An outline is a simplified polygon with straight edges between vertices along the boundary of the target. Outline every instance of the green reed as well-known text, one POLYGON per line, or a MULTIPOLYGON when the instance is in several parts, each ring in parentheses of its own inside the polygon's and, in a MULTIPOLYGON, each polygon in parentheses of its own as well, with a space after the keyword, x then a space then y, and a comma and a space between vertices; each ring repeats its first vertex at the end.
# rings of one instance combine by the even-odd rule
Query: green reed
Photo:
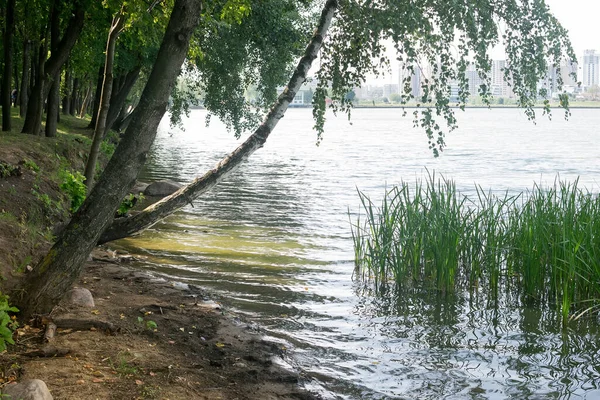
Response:
POLYGON ((575 310, 596 309, 600 295, 600 201, 599 196, 578 188, 578 181, 567 183, 556 180, 554 186, 546 188, 535 185, 533 189, 517 196, 499 196, 476 187, 476 196, 470 199, 459 193, 453 181, 430 174, 424 182, 419 180, 413 185, 404 182, 388 191, 379 205, 374 204, 366 194, 358 192, 364 213, 351 225, 355 251, 356 273, 361 279, 375 283, 375 287, 381 287, 391 282, 398 286, 419 285, 436 289, 443 293, 466 290, 472 293, 484 291, 493 298, 503 289, 521 295, 525 302, 540 302, 556 306, 561 312, 565 323, 575 310))

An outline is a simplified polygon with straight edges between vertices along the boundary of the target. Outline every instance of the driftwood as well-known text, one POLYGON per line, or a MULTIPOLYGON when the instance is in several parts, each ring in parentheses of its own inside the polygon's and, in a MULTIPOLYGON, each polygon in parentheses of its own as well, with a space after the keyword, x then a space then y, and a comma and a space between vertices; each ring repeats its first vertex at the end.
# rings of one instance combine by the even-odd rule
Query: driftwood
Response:
POLYGON ((47 357, 56 357, 65 356, 71 352, 71 350, 67 348, 61 348, 53 346, 46 345, 40 349, 20 354, 23 356, 36 358, 41 357, 49 358, 47 357))
POLYGON ((109 322, 92 320, 72 319, 58 319, 54 321, 58 327, 65 330, 69 329, 75 331, 83 331, 96 330, 104 333, 108 335, 116 335, 121 329, 115 325, 109 322))

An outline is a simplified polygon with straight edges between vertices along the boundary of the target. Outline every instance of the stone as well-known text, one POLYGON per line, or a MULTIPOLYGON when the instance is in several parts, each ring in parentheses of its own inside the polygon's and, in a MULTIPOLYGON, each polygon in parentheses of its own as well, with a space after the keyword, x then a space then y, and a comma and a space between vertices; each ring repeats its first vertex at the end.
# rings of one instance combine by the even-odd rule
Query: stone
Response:
POLYGON ((91 293, 88 289, 84 288, 73 288, 70 293, 69 298, 69 303, 82 307, 91 308, 95 307, 94 299, 91 293))
POLYGON ((2 391, 2 398, 14 400, 54 400, 46 384, 42 380, 36 379, 26 380, 22 382, 5 386, 2 391))
POLYGON ((144 193, 147 188, 149 185, 148 183, 137 181, 135 185, 133 187, 130 192, 136 195, 140 193, 144 193))
POLYGON ((183 186, 176 182, 169 180, 163 180, 150 183, 144 192, 144 195, 149 196, 166 196, 170 195, 180 189, 183 186))

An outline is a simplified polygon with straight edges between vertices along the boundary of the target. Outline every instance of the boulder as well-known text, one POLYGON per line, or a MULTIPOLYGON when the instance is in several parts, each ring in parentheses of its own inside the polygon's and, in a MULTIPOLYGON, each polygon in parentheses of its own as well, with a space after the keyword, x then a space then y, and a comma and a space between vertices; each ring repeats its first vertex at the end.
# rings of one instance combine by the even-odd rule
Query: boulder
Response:
POLYGON ((135 185, 133 187, 130 192, 136 195, 140 193, 144 193, 149 184, 144 182, 138 181, 137 181, 135 185))
POLYGON ((5 386, 2 391, 2 398, 14 400, 54 400, 46 384, 42 380, 36 379, 26 380, 22 382, 5 386))
POLYGON ((144 191, 144 195, 149 196, 166 196, 170 195, 178 190, 183 186, 178 183, 170 180, 160 180, 162 181, 157 181, 150 184, 148 186, 144 191))
POLYGON ((88 289, 84 288, 73 288, 70 293, 69 298, 69 303, 82 307, 91 308, 95 307, 94 299, 91 293, 88 289))

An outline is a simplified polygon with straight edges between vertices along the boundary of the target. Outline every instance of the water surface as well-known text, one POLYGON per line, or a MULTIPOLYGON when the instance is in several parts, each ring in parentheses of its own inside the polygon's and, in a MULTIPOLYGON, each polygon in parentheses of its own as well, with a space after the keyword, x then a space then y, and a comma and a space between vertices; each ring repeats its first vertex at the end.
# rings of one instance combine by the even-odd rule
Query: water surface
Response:
MULTIPOLYGON (((472 110, 459 114, 459 130, 447 135, 447 148, 437 160, 428 148, 424 132, 413 128, 411 118, 402 118, 400 109, 354 109, 351 125, 345 117, 329 118, 323 142, 317 148, 310 109, 290 109, 265 146, 210 193, 138 237, 118 242, 130 251, 147 257, 141 266, 176 279, 209 287, 235 311, 260 324, 267 335, 291 350, 290 361, 310 379, 309 387, 328 398, 357 399, 519 399, 600 398, 600 342, 596 320, 586 320, 563 331, 550 310, 519 307, 521 301, 505 294, 497 305, 489 305, 483 293, 478 299, 460 295, 447 297, 416 290, 380 298, 353 280, 353 253, 348 212, 352 215, 359 211, 358 188, 374 198, 382 197, 385 188, 403 180, 411 182, 433 170, 455 180, 460 191, 472 195, 475 183, 495 191, 523 191, 537 182, 552 184, 558 173, 565 181, 580 177, 580 184, 598 192, 600 125, 600 110, 574 110, 570 122, 555 114, 553 122, 540 118, 535 125, 516 109, 472 110)), ((185 184, 209 168, 240 143, 214 119, 209 128, 204 127, 205 111, 194 111, 185 122, 186 132, 172 131, 163 123, 142 178, 149 180, 169 178, 185 184)))

